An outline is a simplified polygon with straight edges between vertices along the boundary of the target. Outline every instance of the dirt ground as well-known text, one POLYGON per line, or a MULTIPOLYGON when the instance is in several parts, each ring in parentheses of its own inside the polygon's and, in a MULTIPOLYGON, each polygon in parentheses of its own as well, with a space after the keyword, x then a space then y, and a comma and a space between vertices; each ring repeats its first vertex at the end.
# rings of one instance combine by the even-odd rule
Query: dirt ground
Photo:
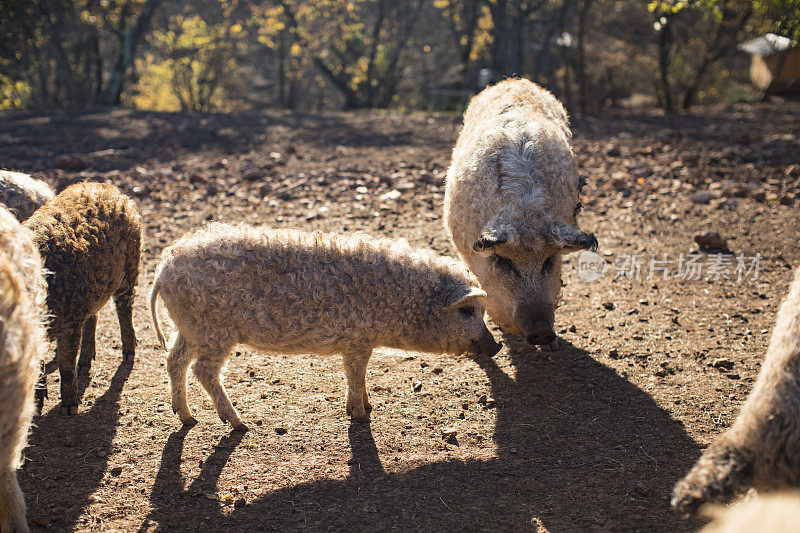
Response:
MULTIPOLYGON (((145 221, 143 268, 134 318, 140 340, 134 364, 122 364, 119 331, 110 305, 101 312, 97 357, 77 417, 61 417, 58 406, 58 371, 49 363, 49 398, 33 429, 20 478, 34 529, 94 531, 253 530, 397 530, 685 531, 701 525, 675 516, 669 509, 670 490, 710 441, 731 423, 757 375, 777 307, 800 257, 797 241, 800 180, 800 103, 773 103, 673 117, 650 114, 613 114, 574 120, 575 150, 587 181, 581 227, 596 234, 609 269, 602 279, 586 284, 577 275, 575 255, 566 260, 562 304, 555 315, 562 348, 545 352, 506 335, 502 352, 489 360, 378 349, 367 373, 374 408, 371 424, 350 424, 344 413, 345 380, 339 357, 266 356, 241 347, 230 360, 225 385, 251 431, 238 435, 222 424, 195 379, 190 377, 190 402, 200 423, 186 431, 170 409, 163 351, 157 348, 145 303, 157 258, 165 245, 209 219, 341 231, 360 229, 395 236, 454 255, 442 224, 443 178, 460 124, 460 116, 398 113, 189 115, 114 111, 50 115, 6 114, 0 140, 0 167, 29 171, 59 188, 85 178, 111 181, 137 200, 145 221), (694 234, 719 231, 734 254, 728 280, 676 279, 677 258, 696 249, 694 234), (758 280, 750 272, 739 283, 734 272, 738 254, 760 256, 758 280), (650 253, 673 260, 666 280, 659 270, 648 280, 650 253), (641 277, 616 279, 634 253, 642 259, 641 277)), ((701 260, 706 267, 716 256, 703 253, 701 260)))

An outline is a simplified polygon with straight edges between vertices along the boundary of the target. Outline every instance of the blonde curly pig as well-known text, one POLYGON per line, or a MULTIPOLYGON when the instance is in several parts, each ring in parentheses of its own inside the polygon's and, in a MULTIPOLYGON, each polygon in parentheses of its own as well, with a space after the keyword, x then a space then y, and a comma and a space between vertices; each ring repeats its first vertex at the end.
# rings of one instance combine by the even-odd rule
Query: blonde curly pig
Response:
POLYGON ((595 249, 598 243, 595 237, 578 229, 576 220, 581 204, 579 194, 584 181, 580 178, 570 142, 571 136, 566 112, 560 102, 549 92, 528 80, 518 78, 505 80, 484 90, 472 99, 464 115, 464 125, 452 153, 452 161, 447 173, 444 207, 445 225, 458 252, 474 273, 487 293, 486 308, 493 320, 509 334, 523 335, 529 344, 555 346, 554 313, 560 296, 562 255, 581 249, 595 249))
POLYGON ((704 503, 728 501, 737 494, 751 487, 762 490, 800 486, 800 268, 798 268, 786 298, 779 309, 775 326, 765 359, 756 383, 733 425, 710 445, 691 470, 673 489, 672 507, 682 515, 693 515, 704 503))
POLYGON ((718 505, 709 508, 704 514, 709 518, 713 518, 712 522, 702 529, 700 533, 750 533, 760 531, 772 533, 800 533, 800 495, 796 492, 767 494, 747 499, 730 507, 718 505))
POLYGON ((483 322, 482 298, 486 295, 462 263, 424 250, 414 250, 403 240, 377 239, 362 235, 346 235, 215 223, 190 234, 165 249, 156 272, 150 299, 151 314, 159 340, 166 348, 156 312, 156 302, 159 294, 179 332, 167 358, 173 408, 184 424, 196 424, 187 403, 186 384, 189 366, 210 396, 221 419, 240 431, 246 429, 220 382, 220 374, 234 345, 245 344, 266 352, 292 354, 343 354, 348 387, 346 410, 356 421, 366 421, 371 408, 365 386, 366 367, 374 347, 384 346, 431 352, 495 354, 500 348, 483 322))
POLYGON ((43 316, 45 290, 41 260, 30 231, 22 227, 9 211, 0 206, 0 531, 7 533, 28 531, 25 514, 25 502, 16 477, 16 469, 20 466, 22 449, 24 448, 34 409, 34 392, 44 337, 43 316))
POLYGON ((50 186, 43 181, 37 180, 24 173, 0 170, 0 203, 6 207, 16 216, 19 221, 23 221, 31 216, 33 212, 56 195, 50 186))

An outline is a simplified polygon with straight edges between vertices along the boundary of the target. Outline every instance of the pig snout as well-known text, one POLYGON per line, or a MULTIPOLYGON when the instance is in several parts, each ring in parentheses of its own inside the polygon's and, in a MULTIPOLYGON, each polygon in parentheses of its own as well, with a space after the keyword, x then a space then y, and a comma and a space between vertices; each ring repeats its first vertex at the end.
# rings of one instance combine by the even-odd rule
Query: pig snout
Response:
POLYGON ((480 340, 473 340, 471 344, 476 355, 485 355, 492 357, 498 353, 502 349, 503 345, 495 341, 492 335, 487 331, 480 340))
POLYGON ((525 336, 527 342, 532 345, 548 345, 556 339, 555 331, 554 333, 552 326, 546 323, 537 323, 525 336))
POLYGON ((554 313, 550 305, 538 305, 536 311, 531 312, 530 307, 519 306, 514 313, 514 317, 519 329, 524 335, 527 342, 532 345, 548 345, 556 339, 556 335, 553 329, 554 313))

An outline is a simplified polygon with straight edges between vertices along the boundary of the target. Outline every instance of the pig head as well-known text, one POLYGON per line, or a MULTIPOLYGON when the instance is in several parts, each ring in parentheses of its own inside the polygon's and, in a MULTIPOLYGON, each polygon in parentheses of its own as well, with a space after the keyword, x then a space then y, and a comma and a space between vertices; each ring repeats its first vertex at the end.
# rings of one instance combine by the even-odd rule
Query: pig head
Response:
POLYGON ((597 239, 592 235, 581 231, 574 226, 574 214, 569 223, 545 212, 531 217, 508 208, 490 219, 472 245, 469 263, 487 294, 485 305, 487 311, 498 325, 509 333, 524 335, 528 343, 535 345, 549 345, 556 337, 553 329, 555 309, 560 296, 562 255, 576 250, 597 248, 597 239))

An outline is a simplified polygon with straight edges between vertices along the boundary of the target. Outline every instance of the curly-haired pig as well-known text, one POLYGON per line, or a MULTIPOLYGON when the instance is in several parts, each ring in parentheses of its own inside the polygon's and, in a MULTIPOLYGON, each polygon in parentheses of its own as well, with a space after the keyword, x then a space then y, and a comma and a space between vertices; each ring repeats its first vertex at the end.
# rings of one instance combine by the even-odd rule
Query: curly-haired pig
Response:
MULTIPOLYGON (((64 414, 77 414, 78 399, 76 365, 79 371, 88 372, 95 355, 95 332, 98 312, 113 296, 121 331, 123 358, 132 361, 136 342, 132 319, 132 308, 139 270, 141 239, 141 218, 134 201, 109 184, 86 182, 70 186, 40 208, 23 224, 33 232, 47 272, 47 309, 51 316, 48 326, 48 336, 56 342, 56 352, 61 378, 61 409, 64 414)), ((43 381, 37 400, 41 406, 46 387, 43 381)))
POLYGON ((0 531, 14 533, 28 531, 24 498, 17 481, 16 470, 20 465, 34 409, 34 389, 37 379, 39 362, 44 343, 44 309, 45 287, 39 253, 33 241, 33 234, 22 226, 8 210, 0 206, 0 531))
POLYGON ((446 227, 458 252, 474 273, 487 294, 486 307, 493 320, 508 333, 524 335, 529 344, 548 345, 556 339, 553 329, 554 315, 561 289, 561 255, 581 249, 596 249, 597 241, 593 235, 580 231, 576 225, 576 216, 580 207, 579 193, 582 185, 570 143, 571 134, 565 109, 552 94, 526 79, 509 79, 486 89, 472 99, 464 115, 464 125, 454 149, 446 180, 444 212, 446 227))
POLYGON ((215 223, 188 235, 164 250, 149 299, 152 317, 160 343, 167 348, 157 318, 156 303, 159 293, 179 333, 166 359, 174 410, 184 424, 196 423, 187 404, 186 389, 188 366, 209 394, 221 419, 240 431, 246 429, 220 382, 220 373, 234 345, 243 344, 271 353, 342 354, 348 385, 346 411, 354 420, 365 421, 371 408, 365 386, 366 367, 374 348, 382 346, 440 353, 496 354, 500 348, 483 322, 483 292, 465 266, 456 260, 437 256, 432 251, 412 249, 404 240, 379 239, 361 235, 346 235, 215 223))

